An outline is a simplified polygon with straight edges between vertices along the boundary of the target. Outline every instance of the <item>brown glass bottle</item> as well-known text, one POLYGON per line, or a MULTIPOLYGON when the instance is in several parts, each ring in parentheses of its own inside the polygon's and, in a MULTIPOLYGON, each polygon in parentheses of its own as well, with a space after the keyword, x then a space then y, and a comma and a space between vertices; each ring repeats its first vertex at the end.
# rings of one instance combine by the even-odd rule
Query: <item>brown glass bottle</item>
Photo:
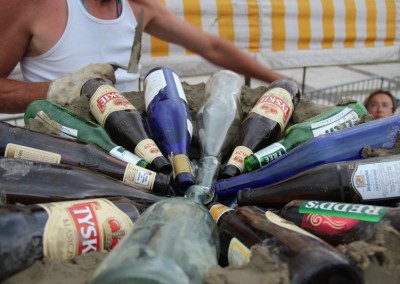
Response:
POLYGON ((291 283, 363 283, 363 277, 359 270, 353 265, 338 251, 327 243, 296 226, 292 223, 281 218, 270 211, 265 211, 253 206, 247 206, 241 207, 235 210, 221 205, 214 205, 210 210, 211 214, 218 224, 221 244, 220 253, 220 261, 221 265, 233 265, 236 261, 236 265, 244 265, 250 256, 245 254, 250 253, 250 249, 253 245, 260 244, 267 248, 273 256, 283 262, 288 264, 291 283))
POLYGON ((93 251, 110 251, 132 227, 139 215, 135 202, 127 199, 118 197, 108 199, 95 199, 76 201, 42 204, 48 207, 38 204, 26 206, 20 205, 0 205, 0 268, 0 282, 16 273, 32 265, 34 261, 46 257, 58 259, 71 259, 75 256, 93 251), (63 237, 62 234, 70 236, 70 238, 66 238, 60 251, 54 250, 63 237), (53 219, 62 216, 55 227, 57 220, 53 219), (60 238, 52 239, 59 234, 60 238), (104 241, 103 247, 100 242, 104 241), (77 240, 75 244, 74 237, 77 240))
POLYGON ((30 130, 20 127, 11 125, 5 122, 0 122, 0 155, 8 157, 59 163, 82 167, 114 178, 124 182, 124 183, 162 195, 167 195, 169 191, 170 177, 161 173, 157 173, 120 160, 109 155, 93 144, 30 130), (36 150, 42 150, 50 153, 40 152, 36 150), (28 149, 23 147, 29 147, 34 149, 28 149))
POLYGON ((283 207, 278 215, 292 222, 333 245, 344 244, 359 240, 368 241, 375 234, 379 227, 386 225, 391 226, 400 232, 400 208, 395 208, 362 204, 358 204, 334 202, 310 200, 294 200, 283 207))
POLYGON ((266 92, 258 101, 241 123, 237 145, 225 167, 222 171, 220 177, 224 179, 239 175, 244 172, 244 159, 251 154, 277 141, 281 136, 297 104, 300 100, 300 91, 296 83, 288 79, 277 80, 270 84, 266 92))
POLYGON ((124 197, 135 201, 139 206, 140 213, 148 207, 156 202, 166 198, 149 193, 139 188, 127 185, 114 179, 83 168, 68 165, 47 163, 27 160, 8 158, 0 158, 0 192, 4 194, 8 203, 15 203, 30 204, 44 202, 54 202, 81 199, 95 198, 124 197))
POLYGON ((389 206, 393 206, 400 201, 400 189, 398 186, 400 179, 398 172, 400 165, 400 155, 391 155, 384 157, 377 157, 365 159, 330 163, 312 168, 282 181, 268 186, 250 189, 246 189, 238 192, 237 199, 239 206, 250 205, 256 205, 266 207, 281 207, 295 199, 335 201, 342 202, 371 204, 389 206))
POLYGON ((114 88, 111 82, 100 78, 95 78, 87 81, 82 87, 81 92, 81 96, 85 96, 89 101, 91 114, 95 117, 99 124, 103 126, 114 142, 133 152, 150 164, 157 172, 161 172, 166 174, 170 174, 172 170, 172 166, 168 160, 163 156, 160 150, 154 141, 150 139, 144 127, 141 115, 139 111, 121 94, 114 88))

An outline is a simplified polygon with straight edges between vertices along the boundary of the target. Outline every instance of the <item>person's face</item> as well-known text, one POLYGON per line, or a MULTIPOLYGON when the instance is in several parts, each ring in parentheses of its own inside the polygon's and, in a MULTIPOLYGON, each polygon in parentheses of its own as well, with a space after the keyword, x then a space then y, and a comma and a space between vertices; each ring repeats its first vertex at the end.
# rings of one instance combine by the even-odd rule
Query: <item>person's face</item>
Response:
POLYGON ((387 117, 393 115, 393 111, 392 110, 393 104, 391 99, 388 95, 384 94, 375 94, 370 100, 367 106, 367 109, 369 113, 373 115, 375 119, 377 119, 387 117))

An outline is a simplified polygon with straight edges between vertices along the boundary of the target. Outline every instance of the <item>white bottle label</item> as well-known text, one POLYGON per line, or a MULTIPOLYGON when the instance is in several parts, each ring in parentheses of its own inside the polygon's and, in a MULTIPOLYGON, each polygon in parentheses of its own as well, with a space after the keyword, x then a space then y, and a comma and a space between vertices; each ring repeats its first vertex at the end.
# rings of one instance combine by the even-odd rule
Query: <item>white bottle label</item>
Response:
POLYGON ((135 148, 134 153, 138 156, 145 160, 146 162, 151 163, 155 158, 163 156, 161 152, 155 142, 151 139, 145 139, 138 143, 138 144, 135 148))
POLYGON ((359 120, 359 115, 355 111, 350 108, 346 107, 340 112, 333 116, 318 122, 312 123, 310 126, 314 137, 333 132, 354 126, 359 120))
POLYGON ((237 146, 234 150, 227 164, 228 165, 234 166, 239 169, 242 174, 244 171, 245 166, 244 165, 244 159, 248 156, 249 156, 254 153, 248 148, 244 146, 237 146))
POLYGON ((140 158, 129 151, 120 146, 116 146, 118 147, 115 147, 108 153, 112 156, 120 160, 127 162, 127 163, 131 163, 136 165, 140 160, 140 158))
POLYGON ((40 119, 41 119, 43 123, 46 123, 53 128, 58 131, 58 135, 69 138, 76 138, 78 135, 78 130, 71 128, 70 128, 59 123, 50 118, 45 112, 41 111, 40 110, 35 118, 40 119))
POLYGON ((282 144, 278 143, 274 143, 254 153, 254 155, 259 159, 257 160, 264 160, 265 158, 265 162, 263 161, 262 164, 271 162, 276 159, 278 158, 287 152, 285 147, 282 144))
POLYGON ((354 189, 358 192, 363 200, 379 199, 386 198, 396 197, 400 196, 400 188, 398 184, 398 177, 400 170, 400 161, 392 161, 394 162, 376 163, 372 164, 358 165, 352 176, 352 185, 354 189))
POLYGON ((49 163, 60 164, 61 160, 61 156, 60 154, 42 150, 34 148, 11 143, 8 143, 5 150, 4 157, 11 158, 22 159, 27 160, 44 162, 49 163))
POLYGON ((232 238, 229 245, 228 252, 228 261, 230 266, 236 267, 246 265, 249 263, 251 256, 251 250, 248 248, 236 238, 232 238))
POLYGON ((128 163, 123 178, 123 182, 127 184, 139 187, 146 190, 151 191, 154 185, 154 182, 156 173, 152 171, 142 168, 133 164, 128 163))

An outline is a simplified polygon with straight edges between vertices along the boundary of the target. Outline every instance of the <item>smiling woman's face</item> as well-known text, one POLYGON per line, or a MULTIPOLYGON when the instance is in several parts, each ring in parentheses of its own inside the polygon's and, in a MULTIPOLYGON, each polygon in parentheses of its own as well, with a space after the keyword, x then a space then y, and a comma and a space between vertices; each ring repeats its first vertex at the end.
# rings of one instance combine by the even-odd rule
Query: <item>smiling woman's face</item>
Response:
POLYGON ((373 115, 375 119, 377 119, 387 117, 393 115, 393 103, 390 97, 386 94, 382 93, 378 93, 373 96, 369 101, 367 107, 368 112, 373 115))

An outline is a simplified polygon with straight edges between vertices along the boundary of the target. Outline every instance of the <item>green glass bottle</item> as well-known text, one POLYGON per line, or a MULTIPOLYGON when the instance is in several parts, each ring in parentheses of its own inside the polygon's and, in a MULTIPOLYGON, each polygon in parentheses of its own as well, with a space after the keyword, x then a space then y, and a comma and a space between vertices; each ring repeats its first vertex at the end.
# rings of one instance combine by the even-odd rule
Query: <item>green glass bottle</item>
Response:
POLYGON ((291 126, 286 132, 285 136, 280 140, 260 150, 245 158, 244 162, 246 171, 250 172, 268 164, 301 144, 318 136, 354 126, 359 123, 360 119, 368 113, 365 107, 360 102, 350 101, 349 102, 336 106, 327 111, 320 114, 305 121, 291 126))
POLYGON ((44 99, 40 99, 31 103, 27 108, 24 114, 24 121, 26 126, 29 126, 30 119, 37 119, 49 127, 60 136, 68 138, 73 138, 88 143, 95 144, 112 156, 120 160, 145 168, 150 168, 149 164, 138 156, 113 142, 103 127, 95 123, 85 119, 59 105, 44 99))

